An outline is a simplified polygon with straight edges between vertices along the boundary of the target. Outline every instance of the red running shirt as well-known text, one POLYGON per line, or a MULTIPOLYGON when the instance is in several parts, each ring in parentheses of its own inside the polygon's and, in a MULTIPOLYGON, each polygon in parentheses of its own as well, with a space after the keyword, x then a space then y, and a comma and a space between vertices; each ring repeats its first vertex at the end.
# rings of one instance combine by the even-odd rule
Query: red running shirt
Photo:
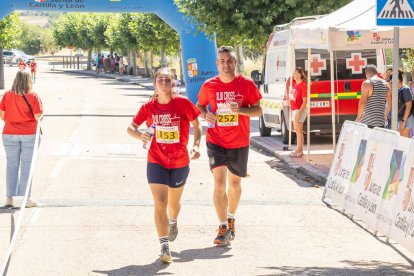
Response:
MULTIPOLYGON (((3 96, 0 102, 0 110, 5 111, 5 125, 3 129, 3 134, 22 135, 31 135, 36 134, 37 123, 27 104, 22 96, 17 94, 12 91, 7 91, 3 96)), ((30 104, 35 115, 36 114, 43 113, 43 109, 41 101, 38 95, 33 92, 31 92, 25 95, 26 98, 30 104)))
POLYGON ((24 70, 26 69, 27 64, 24 62, 20 61, 18 64, 18 67, 24 70))
POLYGON ((293 92, 292 90, 294 100, 291 100, 290 102, 292 111, 295 110, 299 110, 301 106, 303 103, 303 97, 306 97, 307 95, 307 84, 304 82, 302 82, 298 84, 295 83, 297 82, 293 82, 293 87, 292 85, 293 92))
POLYGON ((231 102, 237 102, 242 107, 248 107, 257 103, 262 97, 253 80, 242 75, 237 75, 235 79, 229 83, 222 82, 218 76, 207 80, 202 86, 198 96, 198 103, 206 108, 210 104, 211 111, 220 116, 216 122, 216 127, 207 129, 207 141, 224 148, 231 149, 245 147, 250 144, 250 117, 244 115, 236 114, 238 122, 234 123, 234 115, 229 111, 231 102))
POLYGON ((186 167, 190 161, 187 147, 189 136, 190 122, 195 120, 200 113, 197 107, 186 98, 181 96, 175 95, 171 101, 167 104, 160 104, 155 98, 141 107, 137 114, 133 119, 134 123, 139 126, 145 121, 148 128, 151 124, 156 124, 156 133, 152 139, 148 154, 148 162, 155 163, 169 169, 186 167))
POLYGON ((30 63, 31 72, 35 72, 37 69, 37 63, 33 62, 30 63))

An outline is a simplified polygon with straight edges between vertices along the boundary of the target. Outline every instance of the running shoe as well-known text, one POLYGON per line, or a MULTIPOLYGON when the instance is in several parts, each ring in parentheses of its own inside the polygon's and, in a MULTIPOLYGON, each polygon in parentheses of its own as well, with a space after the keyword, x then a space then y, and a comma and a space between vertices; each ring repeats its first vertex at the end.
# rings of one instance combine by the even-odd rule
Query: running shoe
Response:
POLYGON ((235 236, 235 219, 229 218, 228 221, 228 225, 231 237, 230 240, 234 240, 235 236))
POLYGON ((178 234, 178 230, 177 223, 173 223, 175 224, 169 224, 169 229, 168 240, 170 241, 174 241, 176 238, 178 234))
POLYGON ((219 226, 218 233, 217 237, 214 240, 214 244, 218 245, 219 246, 225 246, 229 244, 230 236, 230 232, 227 228, 227 226, 223 225, 225 226, 219 226))
POLYGON ((172 258, 169 247, 168 245, 163 245, 161 248, 161 255, 159 259, 161 262, 166 263, 170 263, 172 262, 172 258))

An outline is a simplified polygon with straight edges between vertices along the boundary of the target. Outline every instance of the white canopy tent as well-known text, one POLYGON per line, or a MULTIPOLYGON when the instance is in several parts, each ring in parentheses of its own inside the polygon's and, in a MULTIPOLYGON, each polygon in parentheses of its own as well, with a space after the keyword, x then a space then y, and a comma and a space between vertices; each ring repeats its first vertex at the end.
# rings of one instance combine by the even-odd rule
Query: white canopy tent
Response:
MULTIPOLYGON (((393 27, 389 27, 377 26, 376 22, 377 12, 376 0, 354 0, 347 5, 317 20, 304 24, 291 27, 292 48, 297 49, 308 49, 308 68, 310 68, 311 56, 311 49, 325 49, 330 51, 331 73, 331 100, 332 114, 333 146, 334 150, 336 141, 335 132, 335 106, 334 97, 335 93, 334 82, 334 58, 333 51, 348 50, 378 49, 393 48, 393 27)), ((414 27, 401 27, 401 33, 399 42, 400 48, 409 48, 414 47, 414 27)), ((308 125, 307 142, 308 161, 310 152, 310 103, 307 108, 308 117, 307 121, 308 125)), ((310 85, 308 85, 308 103, 310 102, 310 85)), ((308 72, 308 79, 310 79, 310 72, 308 72)))
MULTIPOLYGON (((301 25, 291 27, 291 31, 294 43, 296 49, 306 49, 311 48, 316 49, 339 50, 366 49, 377 49, 392 48, 393 44, 393 27, 376 26, 376 12, 377 14, 376 0, 354 0, 347 5, 317 20, 301 25), (358 32, 358 40, 349 40, 348 32, 358 32), (376 41, 379 36, 380 40, 376 41)), ((407 48, 414 47, 414 29, 411 27, 401 27, 400 44, 400 48, 407 48)))

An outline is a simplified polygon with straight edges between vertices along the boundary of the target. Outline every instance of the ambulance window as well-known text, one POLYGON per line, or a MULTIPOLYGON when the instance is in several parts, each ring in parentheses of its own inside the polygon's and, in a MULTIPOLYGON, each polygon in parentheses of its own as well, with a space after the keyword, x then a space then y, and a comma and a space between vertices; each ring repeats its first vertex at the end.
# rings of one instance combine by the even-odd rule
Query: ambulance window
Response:
MULTIPOLYGON (((334 51, 335 60, 334 64, 335 68, 335 79, 339 80, 360 79, 365 79, 365 74, 363 69, 368 64, 376 64, 376 50, 357 50, 353 51, 334 51), (347 66, 346 61, 347 59, 353 61, 351 66, 347 66)), ((312 49, 312 54, 313 56, 311 68, 320 75, 312 76, 312 81, 325 81, 330 80, 330 65, 329 52, 325 50, 312 49)), ((307 61, 307 49, 303 50, 295 50, 296 58, 296 67, 308 68, 304 61, 307 61)))

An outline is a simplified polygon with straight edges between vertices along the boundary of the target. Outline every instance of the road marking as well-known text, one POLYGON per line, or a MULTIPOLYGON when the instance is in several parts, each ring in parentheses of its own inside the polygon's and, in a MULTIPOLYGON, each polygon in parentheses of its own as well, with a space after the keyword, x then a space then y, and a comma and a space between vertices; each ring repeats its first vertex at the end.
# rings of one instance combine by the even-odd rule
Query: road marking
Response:
POLYGON ((62 169, 64 164, 66 161, 66 159, 61 159, 55 166, 49 175, 49 177, 53 178, 57 178, 60 173, 61 169, 62 169))

